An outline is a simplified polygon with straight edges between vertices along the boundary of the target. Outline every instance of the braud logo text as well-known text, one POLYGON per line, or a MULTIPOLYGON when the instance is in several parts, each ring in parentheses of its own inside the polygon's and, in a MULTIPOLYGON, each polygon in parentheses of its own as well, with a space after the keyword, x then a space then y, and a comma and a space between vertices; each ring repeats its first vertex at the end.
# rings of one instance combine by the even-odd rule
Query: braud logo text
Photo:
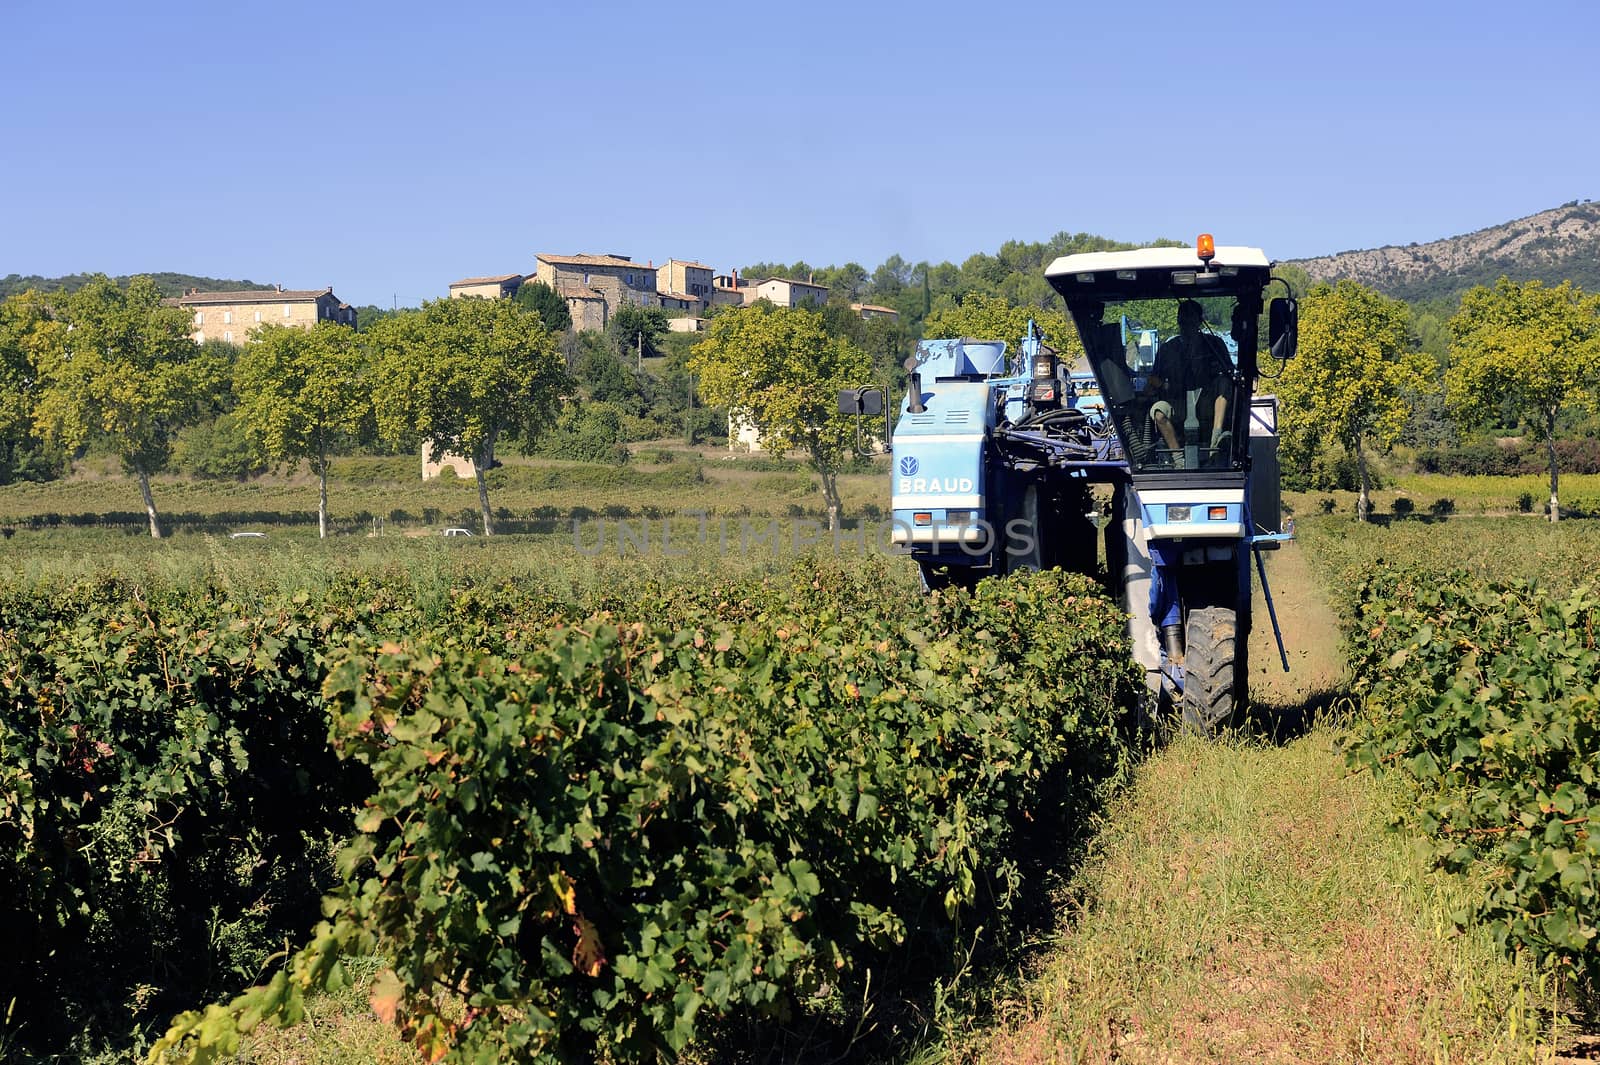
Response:
POLYGON ((897 491, 902 494, 963 493, 970 493, 974 491, 974 480, 966 477, 956 478, 922 478, 900 477, 897 491))

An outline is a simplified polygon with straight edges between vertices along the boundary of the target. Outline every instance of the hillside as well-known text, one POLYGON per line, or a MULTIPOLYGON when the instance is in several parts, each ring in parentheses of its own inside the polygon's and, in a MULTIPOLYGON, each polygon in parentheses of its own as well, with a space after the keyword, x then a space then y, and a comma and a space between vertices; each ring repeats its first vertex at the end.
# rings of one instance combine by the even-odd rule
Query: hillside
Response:
POLYGON ((1333 255, 1292 261, 1316 280, 1354 279, 1406 301, 1454 300, 1474 285, 1490 285, 1503 274, 1515 280, 1540 279, 1552 284, 1569 279, 1589 292, 1600 291, 1600 203, 1584 200, 1467 234, 1425 243, 1341 252, 1333 255))
MULTIPOLYGON (((246 280, 231 280, 168 272, 154 272, 149 274, 165 295, 177 296, 194 287, 202 291, 236 291, 268 288, 272 285, 246 280)), ((35 275, 10 274, 0 279, 0 299, 31 288, 43 291, 76 291, 94 275, 81 273, 52 278, 35 275)), ((129 281, 129 276, 120 276, 113 279, 123 286, 129 281)))

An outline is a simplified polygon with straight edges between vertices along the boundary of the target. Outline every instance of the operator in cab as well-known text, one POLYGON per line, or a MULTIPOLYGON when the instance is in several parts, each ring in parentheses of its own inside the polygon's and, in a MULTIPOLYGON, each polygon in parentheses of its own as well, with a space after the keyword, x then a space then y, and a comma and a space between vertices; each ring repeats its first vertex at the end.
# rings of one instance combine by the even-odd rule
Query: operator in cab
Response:
POLYGON ((1149 417, 1169 452, 1180 453, 1184 443, 1199 444, 1198 440, 1185 441, 1182 434, 1192 412, 1202 435, 1210 429, 1209 447, 1216 448, 1227 426, 1226 411, 1232 376, 1231 363, 1222 339, 1202 329, 1203 311, 1196 301, 1185 299, 1178 304, 1179 334, 1165 341, 1158 350, 1149 385, 1151 392, 1159 398, 1150 406, 1149 417), (1205 411, 1200 407, 1209 396, 1211 400, 1210 418, 1202 420, 1205 411))

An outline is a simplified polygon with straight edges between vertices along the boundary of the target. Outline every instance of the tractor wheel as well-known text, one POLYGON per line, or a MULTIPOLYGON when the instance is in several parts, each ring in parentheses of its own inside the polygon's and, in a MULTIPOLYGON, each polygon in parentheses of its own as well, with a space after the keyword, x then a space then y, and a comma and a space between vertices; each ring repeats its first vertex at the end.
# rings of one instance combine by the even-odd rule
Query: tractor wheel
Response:
POLYGON ((1182 701, 1182 721, 1187 730, 1203 734, 1213 733, 1228 726, 1243 703, 1243 692, 1247 675, 1244 644, 1239 635, 1235 610, 1212 606, 1191 610, 1185 627, 1184 686, 1182 701))
POLYGON ((1044 538, 1048 531, 1045 527, 1041 495, 1037 485, 1030 484, 1024 489, 1012 518, 1026 521, 1026 537, 1014 540, 1003 528, 997 532, 1006 539, 1001 549, 1005 552, 1005 572, 1010 573, 1024 570, 1037 572, 1045 568, 1046 552, 1044 538))

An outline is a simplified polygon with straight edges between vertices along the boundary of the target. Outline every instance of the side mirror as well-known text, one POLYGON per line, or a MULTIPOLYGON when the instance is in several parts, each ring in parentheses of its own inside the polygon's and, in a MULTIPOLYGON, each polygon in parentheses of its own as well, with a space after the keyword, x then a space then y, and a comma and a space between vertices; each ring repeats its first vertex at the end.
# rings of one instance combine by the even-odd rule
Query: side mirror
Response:
POLYGON ((879 388, 843 389, 838 394, 838 409, 840 414, 876 416, 882 413, 884 408, 884 392, 879 388))
POLYGON ((1294 298, 1279 297, 1272 300, 1269 307, 1269 355, 1280 360, 1287 360, 1296 356, 1298 341, 1298 303, 1294 298))

